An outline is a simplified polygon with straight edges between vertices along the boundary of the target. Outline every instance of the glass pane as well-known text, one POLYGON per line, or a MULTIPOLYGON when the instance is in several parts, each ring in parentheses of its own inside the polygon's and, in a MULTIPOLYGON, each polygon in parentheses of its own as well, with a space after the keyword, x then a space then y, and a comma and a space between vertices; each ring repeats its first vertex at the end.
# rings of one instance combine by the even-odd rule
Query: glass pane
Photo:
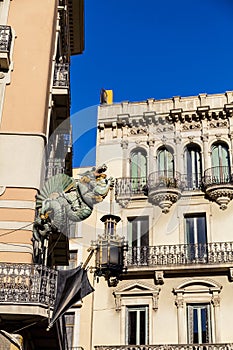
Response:
POLYGON ((146 217, 141 220, 141 246, 149 246, 149 219, 150 218, 146 217))
POLYGON ((198 313, 196 308, 194 308, 193 311, 193 342, 195 343, 199 343, 198 334, 199 329, 198 328, 198 313))
POLYGON ((201 217, 197 217, 197 239, 198 243, 206 244, 207 243, 206 230, 206 220, 205 216, 199 216, 201 217))
POLYGON ((147 175, 147 163, 146 152, 143 150, 138 150, 132 153, 131 164, 131 177, 136 177, 134 178, 142 177, 146 177, 147 175))
POLYGON ((128 344, 131 345, 135 345, 136 343, 136 322, 137 316, 136 311, 132 311, 128 312, 128 344))
POLYGON ((146 331, 145 333, 146 327, 146 315, 145 310, 141 310, 140 313, 140 345, 142 344, 146 344, 146 331))
POLYGON ((194 244, 194 218, 190 217, 186 217, 185 220, 186 236, 186 240, 187 244, 194 244))

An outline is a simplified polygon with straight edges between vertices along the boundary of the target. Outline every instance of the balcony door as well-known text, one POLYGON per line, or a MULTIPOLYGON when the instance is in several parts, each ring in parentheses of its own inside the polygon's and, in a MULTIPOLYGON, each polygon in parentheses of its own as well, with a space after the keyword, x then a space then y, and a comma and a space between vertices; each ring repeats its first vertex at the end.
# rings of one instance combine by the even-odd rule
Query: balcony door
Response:
POLYGON ((206 222, 206 218, 205 214, 200 214, 196 215, 189 215, 185 216, 185 234, 186 246, 185 250, 187 262, 192 263, 202 263, 207 262, 208 255, 207 246, 207 241, 206 222))
POLYGON ((134 192, 138 192, 142 191, 142 187, 145 185, 147 176, 147 154, 145 150, 140 148, 138 148, 131 153, 130 162, 131 166, 130 173, 132 187, 132 191, 134 192))
POLYGON ((172 177, 173 179, 174 171, 174 164, 173 155, 171 151, 165 147, 161 147, 158 151, 158 157, 157 155, 158 163, 158 176, 160 177, 164 177, 168 178, 172 177))
POLYGON ((211 324, 210 313, 210 304, 189 304, 191 305, 187 305, 187 313, 188 335, 188 343, 191 344, 197 344, 210 343, 212 340, 211 324))
POLYGON ((128 240, 130 249, 132 253, 132 263, 137 265, 146 264, 147 264, 147 255, 149 243, 149 217, 147 216, 140 216, 142 217, 138 217, 128 218, 128 240))
POLYGON ((138 306, 136 307, 127 307, 127 320, 126 337, 126 341, 128 345, 144 345, 148 343, 148 306, 138 306))
POLYGON ((214 143, 212 147, 212 154, 211 158, 212 166, 212 175, 214 182, 219 183, 225 183, 229 182, 230 178, 230 161, 228 145, 224 143, 214 143))
POLYGON ((201 156, 200 147, 196 145, 190 145, 186 147, 184 155, 185 157, 185 169, 186 183, 187 189, 196 189, 200 187, 201 183, 202 166, 201 165, 201 156))

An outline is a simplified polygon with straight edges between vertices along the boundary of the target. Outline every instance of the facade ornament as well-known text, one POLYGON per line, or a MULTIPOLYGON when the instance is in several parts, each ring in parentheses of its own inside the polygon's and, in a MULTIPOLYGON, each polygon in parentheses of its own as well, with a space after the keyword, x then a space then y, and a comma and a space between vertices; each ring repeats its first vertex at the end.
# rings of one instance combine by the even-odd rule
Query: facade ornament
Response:
POLYGON ((164 284, 164 275, 163 271, 155 271, 154 277, 154 281, 156 285, 160 285, 164 284))
POLYGON ((117 199, 117 201, 122 208, 127 208, 130 201, 130 198, 123 198, 121 199, 117 199))
POLYGON ((212 297, 211 302, 212 303, 214 307, 219 307, 220 305, 220 299, 221 301, 219 294, 214 293, 212 297))
POLYGON ((233 140, 233 132, 232 130, 229 134, 230 141, 231 140, 233 140))
POLYGON ((213 183, 213 186, 210 186, 205 189, 205 191, 209 198, 217 203, 220 207, 220 209, 225 210, 227 209, 227 206, 231 199, 232 201, 233 197, 233 185, 230 184, 224 185, 221 187, 221 185, 214 185, 213 183))
POLYGON ((155 139, 149 139, 147 142, 147 143, 149 146, 150 147, 154 147, 155 141, 155 139))
POLYGON ((191 144, 192 142, 193 144, 194 136, 188 136, 189 141, 191 144))
POLYGON ((214 135, 216 136, 217 140, 221 140, 222 134, 220 133, 214 135))
POLYGON ((128 140, 121 140, 121 144, 120 142, 121 147, 125 150, 128 149, 128 144, 129 144, 128 140))
POLYGON ((164 134, 163 137, 161 139, 162 143, 165 145, 167 141, 167 138, 164 134))
POLYGON ((159 310, 158 309, 158 305, 159 295, 161 289, 158 287, 153 286, 152 284, 139 281, 135 281, 134 283, 130 282, 123 283, 120 287, 113 291, 113 295, 115 298, 115 310, 119 312, 122 308, 122 305, 127 305, 127 299, 130 298, 136 298, 140 296, 140 298, 151 298, 152 309, 155 311, 159 310))
POLYGON ((177 307, 178 308, 184 308, 184 299, 183 294, 181 295, 177 295, 176 299, 175 300, 175 304, 177 307))
POLYGON ((177 202, 181 195, 181 192, 177 189, 173 188, 175 189, 158 189, 153 191, 151 190, 148 194, 148 199, 152 204, 157 205, 161 208, 163 213, 168 213, 173 203, 177 202))
POLYGON ((233 268, 229 268, 229 281, 232 282, 233 282, 233 268))
POLYGON ((66 232, 68 221, 77 222, 83 221, 91 215, 94 205, 102 201, 107 195, 110 189, 112 189, 114 185, 114 180, 110 177, 108 180, 105 172, 108 167, 104 164, 97 168, 93 167, 90 171, 80 174, 80 179, 76 180, 64 174, 60 174, 50 177, 40 192, 36 197, 36 203, 37 215, 34 223, 33 232, 33 240, 36 251, 36 256, 39 260, 42 255, 45 248, 46 240, 48 240, 51 233, 56 232, 66 232))
POLYGON ((208 134, 203 134, 201 137, 202 141, 204 142, 208 142, 209 136, 208 134))

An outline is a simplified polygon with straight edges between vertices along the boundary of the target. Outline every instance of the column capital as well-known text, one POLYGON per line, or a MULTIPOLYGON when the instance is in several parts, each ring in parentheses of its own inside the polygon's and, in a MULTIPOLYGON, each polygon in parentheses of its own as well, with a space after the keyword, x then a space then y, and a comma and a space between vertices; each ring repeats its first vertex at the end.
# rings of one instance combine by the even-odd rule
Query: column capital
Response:
POLYGON ((123 149, 128 149, 128 141, 126 140, 121 140, 121 143, 120 144, 123 149))

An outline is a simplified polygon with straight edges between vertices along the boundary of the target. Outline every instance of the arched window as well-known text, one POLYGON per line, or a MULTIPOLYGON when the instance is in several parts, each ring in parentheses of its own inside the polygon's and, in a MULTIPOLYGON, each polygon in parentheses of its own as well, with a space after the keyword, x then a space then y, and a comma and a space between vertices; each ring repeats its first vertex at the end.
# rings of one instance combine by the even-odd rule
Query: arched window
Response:
POLYGON ((131 153, 131 172, 130 176, 133 178, 146 178, 147 176, 147 155, 146 151, 140 148, 138 148, 131 153))
POLYGON ((202 168, 201 159, 201 151, 199 146, 194 144, 190 144, 192 145, 188 145, 185 149, 184 155, 186 183, 187 189, 195 189, 200 187, 201 183, 202 168))
POLYGON ((228 145, 226 143, 222 142, 217 142, 219 143, 214 143, 212 146, 212 154, 211 158, 212 168, 212 175, 215 178, 216 182, 224 183, 229 181, 230 173, 230 161, 228 145))
POLYGON ((172 150, 164 146, 160 148, 159 147, 157 159, 158 163, 158 170, 159 176, 170 177, 174 175, 174 166, 173 155, 172 150))

